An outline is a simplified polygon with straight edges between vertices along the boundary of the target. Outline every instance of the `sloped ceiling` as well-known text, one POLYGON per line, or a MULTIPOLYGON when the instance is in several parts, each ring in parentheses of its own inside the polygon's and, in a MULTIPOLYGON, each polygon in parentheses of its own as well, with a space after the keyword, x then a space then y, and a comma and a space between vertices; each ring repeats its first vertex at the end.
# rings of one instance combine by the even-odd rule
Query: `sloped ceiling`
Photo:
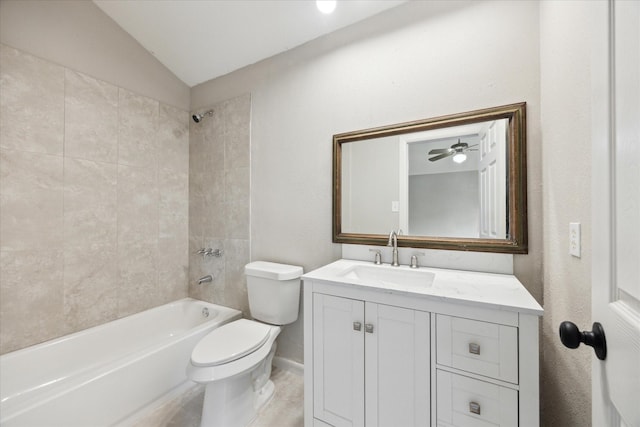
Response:
POLYGON ((114 20, 181 80, 191 87, 285 51, 399 5, 407 0, 338 0, 335 12, 327 16, 318 11, 315 0, 157 0, 153 1, 133 0, 93 0, 95 4, 114 20))

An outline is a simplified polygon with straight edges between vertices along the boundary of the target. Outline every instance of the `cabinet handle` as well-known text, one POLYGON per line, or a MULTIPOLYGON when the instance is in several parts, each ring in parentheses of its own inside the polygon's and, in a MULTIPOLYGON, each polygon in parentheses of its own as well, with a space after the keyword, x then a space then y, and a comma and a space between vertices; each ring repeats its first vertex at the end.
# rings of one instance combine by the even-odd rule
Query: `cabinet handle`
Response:
POLYGON ((359 322, 353 322, 353 330, 357 331, 361 331, 361 323, 359 322))
POLYGON ((373 324, 365 324, 365 332, 368 333, 373 333, 374 328, 373 324))
POLYGON ((479 403, 471 401, 473 402, 469 402, 469 412, 474 414, 479 415, 481 414, 481 408, 479 403))
POLYGON ((469 351, 469 353, 477 355, 480 355, 480 345, 475 343, 469 343, 468 347, 469 351))

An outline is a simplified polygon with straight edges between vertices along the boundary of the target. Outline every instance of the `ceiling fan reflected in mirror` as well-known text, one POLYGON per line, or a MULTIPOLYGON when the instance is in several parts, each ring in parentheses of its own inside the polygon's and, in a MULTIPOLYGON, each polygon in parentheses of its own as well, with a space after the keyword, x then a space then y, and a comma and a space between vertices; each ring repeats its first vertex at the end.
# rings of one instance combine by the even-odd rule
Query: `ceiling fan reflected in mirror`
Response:
POLYGON ((428 160, 432 162, 440 160, 449 157, 453 156, 453 161, 457 163, 462 163, 466 160, 467 156, 464 152, 471 151, 479 151, 473 148, 479 144, 475 144, 470 146, 466 143, 462 143, 458 138, 458 142, 454 144, 449 148, 437 149, 433 149, 429 151, 428 155, 434 155, 434 157, 430 157, 428 160))

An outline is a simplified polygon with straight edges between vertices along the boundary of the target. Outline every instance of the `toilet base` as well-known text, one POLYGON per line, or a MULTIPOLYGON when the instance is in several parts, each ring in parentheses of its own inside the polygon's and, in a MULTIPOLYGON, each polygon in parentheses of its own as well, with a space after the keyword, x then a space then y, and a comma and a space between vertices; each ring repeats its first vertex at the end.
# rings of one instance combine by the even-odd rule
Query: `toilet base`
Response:
POLYGON ((253 370, 224 380, 211 382, 206 386, 200 427, 247 427, 256 417, 260 409, 266 405, 272 398, 275 390, 274 382, 270 380, 272 358, 275 352, 275 344, 267 358, 253 370))

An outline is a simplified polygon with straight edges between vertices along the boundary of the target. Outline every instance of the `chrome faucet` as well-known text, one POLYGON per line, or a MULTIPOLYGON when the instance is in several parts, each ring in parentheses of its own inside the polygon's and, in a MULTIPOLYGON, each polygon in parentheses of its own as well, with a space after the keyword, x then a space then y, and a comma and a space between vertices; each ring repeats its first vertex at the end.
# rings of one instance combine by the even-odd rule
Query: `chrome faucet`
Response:
POLYGON ((398 261, 398 257, 397 236, 403 234, 401 230, 396 231, 392 230, 389 235, 389 239, 387 245, 388 246, 393 248, 392 251, 392 261, 391 266, 398 266, 400 265, 398 261))
POLYGON ((198 284, 200 285, 204 283, 208 283, 213 281, 213 279, 211 275, 206 275, 198 280, 198 284))

